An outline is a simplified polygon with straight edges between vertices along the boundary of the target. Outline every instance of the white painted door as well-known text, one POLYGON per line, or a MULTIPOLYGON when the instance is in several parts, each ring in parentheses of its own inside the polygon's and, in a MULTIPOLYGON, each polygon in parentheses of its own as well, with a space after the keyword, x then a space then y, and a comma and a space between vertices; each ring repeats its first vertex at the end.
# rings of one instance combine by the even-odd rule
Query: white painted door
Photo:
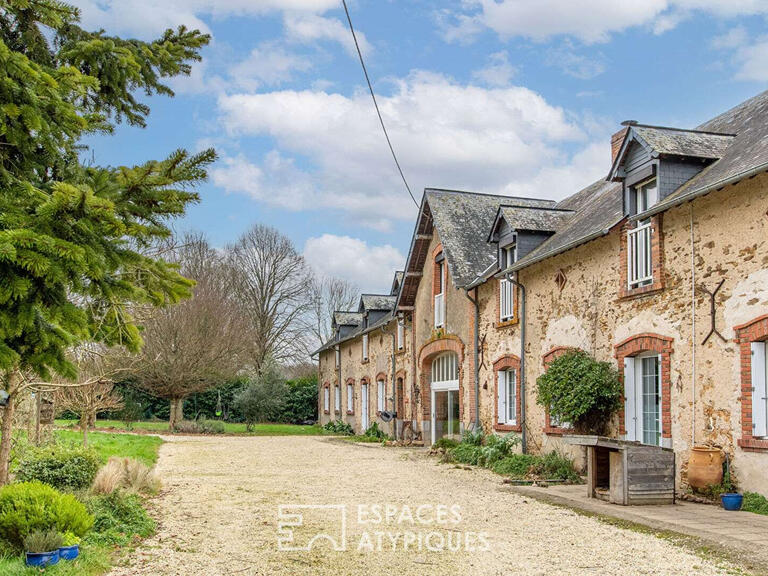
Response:
POLYGON ((365 432, 369 426, 369 407, 368 390, 368 386, 365 382, 361 386, 361 426, 362 428, 361 433, 365 432))
POLYGON ((625 417, 626 439, 652 445, 661 445, 662 428, 661 423, 661 357, 656 354, 639 356, 625 359, 624 375, 625 387, 625 417))

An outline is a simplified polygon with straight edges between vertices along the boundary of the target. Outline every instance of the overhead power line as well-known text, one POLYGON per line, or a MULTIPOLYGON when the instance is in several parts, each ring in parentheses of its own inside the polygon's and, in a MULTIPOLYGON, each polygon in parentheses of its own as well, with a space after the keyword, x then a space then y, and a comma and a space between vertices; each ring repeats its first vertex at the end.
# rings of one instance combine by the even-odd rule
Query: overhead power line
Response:
POLYGON ((418 208, 419 204, 413 194, 408 183, 401 167, 389 136, 379 108, 375 94, 368 73, 352 22, 349 10, 347 5, 346 0, 342 0, 343 5, 352 35, 359 58, 370 93, 385 137, 398 171, 409 194, 414 203, 418 208))

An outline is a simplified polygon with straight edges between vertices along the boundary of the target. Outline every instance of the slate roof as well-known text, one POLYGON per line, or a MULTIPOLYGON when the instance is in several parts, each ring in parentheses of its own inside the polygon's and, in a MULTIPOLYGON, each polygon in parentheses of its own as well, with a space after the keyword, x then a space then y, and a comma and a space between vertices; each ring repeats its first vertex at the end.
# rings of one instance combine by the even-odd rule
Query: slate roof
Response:
POLYGON ((395 295, 362 294, 361 297, 359 311, 368 310, 386 310, 388 311, 393 309, 395 305, 396 299, 395 295))
POLYGON ((656 152, 661 154, 711 159, 720 159, 734 138, 734 134, 726 134, 693 130, 685 130, 672 128, 640 125, 636 125, 631 128, 639 136, 656 152))
POLYGON ((496 248, 485 240, 501 205, 513 204, 525 207, 555 207, 555 201, 436 189, 425 189, 425 196, 431 210, 434 225, 437 230, 454 284, 458 287, 467 287, 497 259, 496 248))
POLYGON ((516 230, 524 230, 546 232, 555 232, 561 229, 574 214, 574 211, 554 208, 548 208, 528 207, 516 205, 503 205, 498 209, 497 223, 499 216, 503 217, 509 226, 516 230))
POLYGON ((404 277, 404 271, 396 271, 393 281, 391 291, 391 295, 397 296, 402 285, 404 277))
POLYGON ((552 236, 508 269, 511 271, 518 270, 608 233, 610 229, 623 219, 622 183, 609 182, 601 179, 557 204, 557 209, 573 210, 572 216, 563 222, 562 227, 552 236))
POLYGON ((768 90, 697 127, 698 130, 736 134, 720 158, 645 213, 636 216, 640 218, 666 210, 671 207, 726 185, 761 172, 768 170, 768 90))
POLYGON ((336 326, 358 326, 362 324, 363 315, 359 312, 353 311, 336 311, 333 315, 333 321, 336 326))

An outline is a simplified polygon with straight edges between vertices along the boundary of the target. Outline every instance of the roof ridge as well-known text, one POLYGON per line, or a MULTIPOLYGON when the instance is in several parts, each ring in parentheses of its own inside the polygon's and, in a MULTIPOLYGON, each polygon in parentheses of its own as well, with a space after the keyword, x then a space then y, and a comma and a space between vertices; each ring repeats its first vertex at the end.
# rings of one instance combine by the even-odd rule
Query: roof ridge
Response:
POLYGON ((524 200, 546 202, 550 202, 555 203, 555 201, 548 199, 519 196, 514 196, 484 192, 480 192, 464 190, 441 188, 426 187, 424 192, 428 191, 443 192, 472 195, 485 196, 497 198, 503 198, 524 200))
POLYGON ((690 129, 676 127, 656 125, 636 123, 629 126, 632 128, 640 127, 641 128, 650 128, 674 131, 683 132, 687 132, 720 136, 736 137, 736 134, 730 133, 717 132, 708 130, 690 129))
POLYGON ((529 206, 510 204, 501 204, 498 208, 519 208, 535 210, 560 211, 561 212, 577 212, 577 210, 563 208, 559 208, 556 206, 557 202, 555 202, 555 206, 551 207, 539 206, 529 206))

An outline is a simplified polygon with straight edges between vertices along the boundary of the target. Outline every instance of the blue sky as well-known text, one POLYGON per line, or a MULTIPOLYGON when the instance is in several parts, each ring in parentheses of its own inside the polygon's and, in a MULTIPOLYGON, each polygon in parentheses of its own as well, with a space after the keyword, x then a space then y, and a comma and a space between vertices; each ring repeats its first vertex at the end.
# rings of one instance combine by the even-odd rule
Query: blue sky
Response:
MULTIPOLYGON (((349 3, 387 126, 416 199, 427 186, 560 199, 608 173, 610 136, 624 119, 690 128, 764 90, 768 77, 768 2, 761 0, 469 0, 353 0, 349 3)), ((221 157, 201 191, 202 200, 176 228, 204 230, 215 245, 224 246, 255 222, 270 224, 289 236, 317 270, 346 278, 367 292, 387 290, 394 270, 404 265, 416 212, 393 164, 367 92, 339 0, 166 0, 159 5, 151 0, 77 0, 85 26, 131 37, 154 38, 165 28, 183 24, 210 32, 214 38, 191 77, 172 81, 176 98, 152 98, 148 129, 122 127, 113 135, 88 140, 97 163, 119 165, 161 158, 177 148, 215 147, 221 157)))

